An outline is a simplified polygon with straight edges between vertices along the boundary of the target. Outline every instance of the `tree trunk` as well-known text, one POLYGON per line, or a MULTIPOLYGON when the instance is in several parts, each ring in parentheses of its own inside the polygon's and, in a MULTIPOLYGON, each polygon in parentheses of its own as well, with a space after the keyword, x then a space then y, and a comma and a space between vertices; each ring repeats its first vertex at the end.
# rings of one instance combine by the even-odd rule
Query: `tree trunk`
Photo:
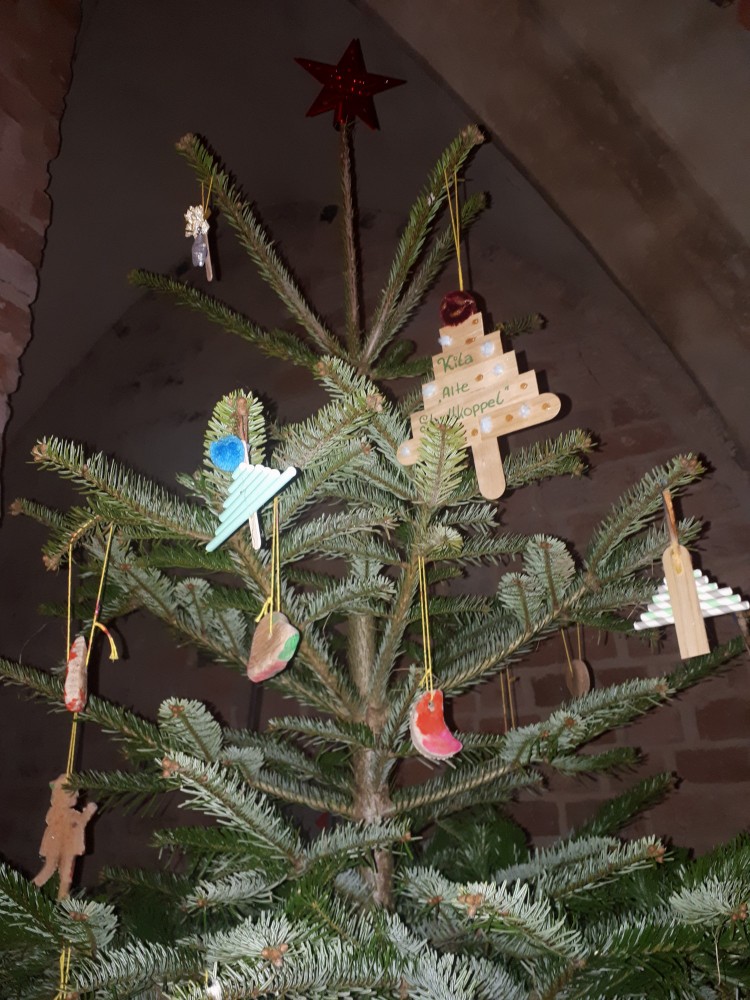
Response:
MULTIPOLYGON (((363 719, 377 737, 381 730, 384 717, 383 705, 369 703, 371 673, 375 658, 375 624, 372 616, 356 615, 349 618, 349 662, 351 675, 363 704, 363 719)), ((381 821, 388 815, 392 806, 382 753, 371 749, 363 749, 356 752, 353 761, 354 791, 354 806, 357 817, 365 822, 374 823, 381 821)), ((372 887, 374 900, 378 905, 388 908, 393 907, 393 857, 390 851, 382 849, 374 852, 375 869, 364 869, 363 876, 372 887)))

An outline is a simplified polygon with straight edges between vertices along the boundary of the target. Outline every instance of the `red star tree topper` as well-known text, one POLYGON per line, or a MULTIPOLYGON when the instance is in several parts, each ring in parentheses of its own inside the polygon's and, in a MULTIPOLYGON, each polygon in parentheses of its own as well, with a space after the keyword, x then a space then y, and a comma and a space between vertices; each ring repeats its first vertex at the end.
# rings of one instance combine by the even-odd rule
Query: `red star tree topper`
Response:
POLYGON ((307 112, 307 116, 313 116, 330 111, 334 112, 334 125, 337 129, 359 116, 371 129, 379 128, 373 98, 375 94, 403 84, 403 80, 367 72, 358 38, 353 39, 336 65, 296 57, 296 62, 322 84, 323 88, 307 112))

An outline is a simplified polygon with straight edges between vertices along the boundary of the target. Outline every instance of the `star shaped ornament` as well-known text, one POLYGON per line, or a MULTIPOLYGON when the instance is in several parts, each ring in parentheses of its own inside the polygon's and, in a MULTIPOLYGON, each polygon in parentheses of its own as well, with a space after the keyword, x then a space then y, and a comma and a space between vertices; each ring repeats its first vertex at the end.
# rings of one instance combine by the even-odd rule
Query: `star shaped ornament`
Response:
POLYGON ((366 70, 359 40, 353 39, 336 65, 328 64, 297 57, 295 61, 324 86, 306 113, 309 117, 330 111, 334 112, 334 127, 338 128, 358 117, 372 129, 379 129, 373 98, 375 94, 403 84, 404 80, 371 73, 366 70))

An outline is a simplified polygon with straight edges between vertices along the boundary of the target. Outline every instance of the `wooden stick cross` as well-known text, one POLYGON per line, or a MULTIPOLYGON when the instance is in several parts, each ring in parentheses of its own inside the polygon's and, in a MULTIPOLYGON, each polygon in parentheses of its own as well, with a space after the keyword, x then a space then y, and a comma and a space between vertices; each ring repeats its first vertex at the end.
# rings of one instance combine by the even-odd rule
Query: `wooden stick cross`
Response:
POLYGON ((485 336, 482 316, 477 312, 458 326, 440 328, 441 353, 433 356, 434 381, 423 384, 424 409, 415 411, 411 417, 413 437, 402 443, 397 452, 397 459, 406 466, 418 461, 422 434, 430 421, 449 416, 459 417, 465 434, 465 445, 472 450, 480 492, 488 499, 495 499, 502 495, 506 487, 499 446, 498 437, 553 419, 560 412, 561 400, 552 393, 539 393, 534 370, 519 374, 515 351, 503 352, 499 330, 485 336))

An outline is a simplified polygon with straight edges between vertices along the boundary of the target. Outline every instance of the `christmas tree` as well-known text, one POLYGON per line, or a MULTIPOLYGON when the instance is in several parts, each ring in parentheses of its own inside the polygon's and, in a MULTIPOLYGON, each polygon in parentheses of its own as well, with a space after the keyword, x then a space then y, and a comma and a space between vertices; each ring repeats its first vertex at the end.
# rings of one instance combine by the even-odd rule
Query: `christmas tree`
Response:
MULTIPOLYGON (((1 962, 6 995, 21 998, 71 996, 156 998, 327 997, 458 998, 731 996, 750 984, 746 922, 750 882, 750 844, 742 840, 693 864, 652 837, 622 842, 617 831, 671 786, 668 774, 641 781, 551 848, 529 852, 502 808, 519 789, 542 788, 545 774, 600 774, 628 767, 637 759, 629 746, 589 752, 592 739, 666 703, 741 652, 740 638, 679 665, 668 675, 585 692, 539 723, 453 737, 441 716, 443 702, 502 674, 544 640, 569 625, 632 632, 627 613, 653 596, 651 568, 671 542, 661 517, 664 491, 680 492, 703 472, 697 458, 681 455, 630 487, 577 553, 551 535, 526 536, 499 528, 498 505, 478 491, 499 452, 470 443, 498 436, 493 418, 442 411, 421 422, 404 462, 417 395, 395 396, 400 379, 429 376, 432 367, 398 337, 483 206, 481 195, 455 201, 455 180, 483 137, 469 127, 444 151, 411 210, 374 316, 362 316, 352 153, 352 124, 344 113, 340 125, 345 261, 345 329, 335 333, 315 312, 231 177, 201 140, 187 135, 177 146, 207 193, 194 236, 199 243, 209 203, 233 229, 257 270, 286 306, 299 332, 266 331, 190 284, 143 272, 132 276, 139 285, 170 295, 284 364, 302 365, 326 392, 329 401, 303 423, 274 426, 253 394, 232 386, 207 423, 204 468, 178 478, 183 492, 169 492, 108 458, 55 438, 39 441, 33 459, 72 482, 84 501, 62 513, 25 500, 16 509, 49 526, 48 566, 82 569, 72 611, 94 637, 102 626, 140 607, 205 654, 295 699, 299 714, 272 719, 265 732, 229 729, 202 703, 175 697, 164 702, 154 722, 90 694, 78 715, 112 734, 130 763, 121 771, 65 773, 67 820, 79 789, 100 805, 177 794, 199 821, 158 832, 163 871, 107 870, 100 892, 56 901, 6 865, 0 870, 1 962), (236 473, 262 468, 291 473, 272 505, 254 508, 236 473), (457 593, 450 584, 480 564, 498 567, 498 585, 492 595, 457 593), (257 648, 283 619, 299 634, 298 645, 259 658, 257 648), (421 754, 439 763, 426 779, 403 782, 401 765, 421 754), (439 229, 438 218, 450 207, 453 220, 439 229)), ((552 476, 582 474, 592 438, 580 430, 511 450, 501 472, 512 493, 552 476)), ((2 676, 60 707, 64 681, 53 673, 2 660, 2 676)), ((47 867, 57 858, 62 888, 78 846, 47 845, 47 867)), ((701 525, 689 519, 676 524, 676 545, 694 541, 701 525)), ((534 328, 532 317, 501 325, 505 339, 534 328)))

